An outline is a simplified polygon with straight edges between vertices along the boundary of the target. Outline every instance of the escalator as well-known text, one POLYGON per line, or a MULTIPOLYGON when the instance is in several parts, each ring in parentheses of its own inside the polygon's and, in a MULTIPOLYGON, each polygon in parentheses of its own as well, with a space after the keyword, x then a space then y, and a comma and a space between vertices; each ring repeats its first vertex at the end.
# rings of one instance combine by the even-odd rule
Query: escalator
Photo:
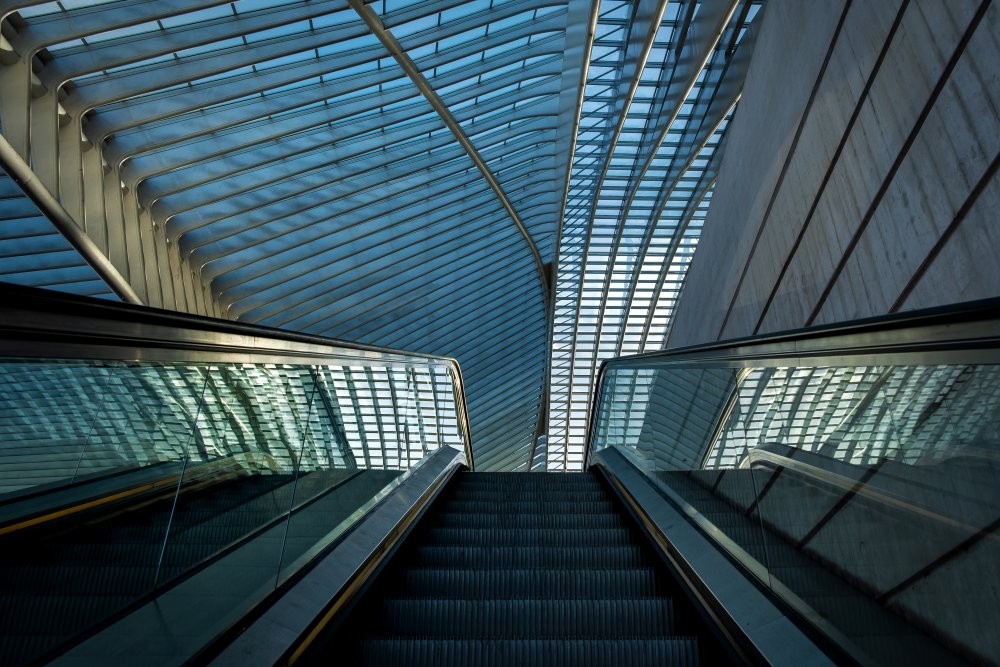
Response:
MULTIPOLYGON (((330 491, 359 476, 355 471, 328 470, 296 475, 289 473, 220 471, 216 465, 210 475, 197 475, 198 467, 192 466, 177 495, 179 478, 172 468, 163 484, 147 483, 153 492, 131 493, 132 487, 79 505, 89 509, 65 508, 23 528, 9 531, 0 538, 0 664, 15 665, 47 660, 193 572, 207 568, 222 555, 251 540, 292 510, 314 505, 330 491), (122 501, 107 500, 118 495, 126 496, 122 501)), ((71 495, 75 489, 70 485, 45 496, 71 495)))
POLYGON ((595 474, 465 473, 457 473, 352 611, 305 652, 304 664, 437 665, 671 665, 728 664, 730 659, 677 582, 629 517, 595 474))
POLYGON ((460 367, 454 359, 331 340, 318 336, 0 284, 0 665, 53 663, 66 665, 133 664, 173 666, 202 659, 205 651, 298 578, 356 527, 435 453, 460 457, 453 464, 474 466, 460 367))

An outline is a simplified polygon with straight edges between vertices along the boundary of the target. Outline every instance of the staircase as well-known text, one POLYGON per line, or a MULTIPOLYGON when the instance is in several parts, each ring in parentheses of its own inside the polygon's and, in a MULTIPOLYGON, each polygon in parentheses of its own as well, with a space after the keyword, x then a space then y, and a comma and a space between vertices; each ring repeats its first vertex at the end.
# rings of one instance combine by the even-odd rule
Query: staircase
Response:
POLYGON ((627 516, 620 511, 594 474, 461 473, 450 483, 349 620, 315 660, 320 665, 353 650, 349 664, 453 666, 476 664, 485 666, 684 665, 713 664, 724 658, 670 577, 627 516))

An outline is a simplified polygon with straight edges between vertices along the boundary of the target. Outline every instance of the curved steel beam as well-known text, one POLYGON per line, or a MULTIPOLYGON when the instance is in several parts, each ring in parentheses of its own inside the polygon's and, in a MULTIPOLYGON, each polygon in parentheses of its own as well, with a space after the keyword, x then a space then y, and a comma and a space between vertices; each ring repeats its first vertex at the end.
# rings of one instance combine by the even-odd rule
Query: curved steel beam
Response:
POLYGON ((91 238, 80 228, 59 201, 41 181, 31 168, 4 137, 0 134, 0 164, 37 206, 78 252, 81 256, 124 302, 141 305, 142 301, 127 280, 101 251, 91 238))
MULTIPOLYGON (((720 14, 710 17, 716 19, 703 44, 697 66, 684 73, 683 91, 675 100, 661 131, 651 145, 649 153, 637 173, 634 173, 621 206, 621 212, 617 220, 608 261, 609 265, 602 282, 601 299, 597 319, 598 323, 593 346, 595 353, 591 363, 589 372, 592 378, 596 373, 597 362, 597 351, 599 347, 606 301, 616 258, 620 245, 625 224, 643 181, 658 153, 658 148, 666 138, 670 128, 677 119, 684 104, 696 85, 701 72, 709 62, 738 7, 740 0, 729 0, 728 6, 719 3, 720 14)), ((601 191, 627 110, 626 106, 612 137, 605 159, 604 165, 594 189, 592 202, 586 226, 582 271, 585 272, 591 237, 601 191)), ((578 291, 575 320, 579 322, 584 282, 581 275, 578 291)), ((595 386, 592 382, 587 401, 588 405, 592 399, 595 386)), ((635 74, 637 84, 642 72, 640 67, 635 74)), ((574 338, 574 356, 579 339, 574 338)), ((570 385, 574 375, 571 370, 570 385)))
MULTIPOLYGON (((245 88, 248 93, 264 94, 263 98, 257 97, 250 103, 217 106, 207 109, 172 110, 169 116, 120 131, 107 122, 109 112, 103 111, 95 114, 88 126, 101 126, 95 137, 108 137, 104 152, 109 164, 119 164, 128 158, 160 148, 268 118, 288 111, 304 108, 311 104, 339 96, 358 94, 340 106, 361 103, 372 97, 371 93, 359 94, 359 90, 378 90, 378 85, 406 75, 383 69, 338 78, 333 81, 323 81, 278 93, 270 93, 268 88, 260 89, 248 81, 245 88), (176 121, 186 114, 182 122, 176 121)), ((563 39, 549 38, 535 41, 525 49, 510 50, 491 58, 490 62, 440 75, 435 80, 439 86, 459 82, 468 75, 477 75, 529 58, 548 55, 560 58, 563 50, 563 39)), ((470 46, 460 50, 454 47, 441 54, 431 54, 416 61, 424 71, 451 61, 446 55, 457 51, 455 58, 465 57, 474 52, 470 46)), ((531 34, 525 27, 516 32, 503 31, 477 43, 478 47, 488 49, 531 34)), ((385 90, 377 94, 386 95, 395 91, 385 90)), ((141 122, 135 117, 129 116, 132 123, 141 122)))
MULTIPOLYGON (((640 274, 648 253, 650 244, 657 229, 664 210, 672 194, 678 186, 683 176, 707 147, 710 140, 719 130, 722 124, 730 115, 735 107, 735 102, 718 122, 714 124, 699 143, 691 148, 682 166, 668 172, 669 179, 664 182, 661 192, 654 201, 654 207, 651 213, 645 234, 642 238, 627 292, 625 309, 626 319, 631 310, 640 274)), ((696 188, 694 197, 688 202, 696 205, 683 217, 682 222, 671 242, 670 249, 667 254, 661 272, 668 268, 676 252, 680 240, 697 206, 714 184, 716 178, 712 177, 708 188, 700 190, 696 188)), ((616 356, 620 355, 627 326, 623 324, 617 335, 616 356)), ((647 315, 650 320, 656 302, 651 302, 650 311, 647 315)), ((719 154, 719 151, 714 151, 712 157, 719 154)))
POLYGON ((523 236, 534 258, 546 309, 551 298, 549 282, 544 262, 529 231, 485 162, 444 103, 395 38, 383 25, 378 15, 361 0, 349 0, 350 5, 384 46, 431 105, 479 170, 523 236))

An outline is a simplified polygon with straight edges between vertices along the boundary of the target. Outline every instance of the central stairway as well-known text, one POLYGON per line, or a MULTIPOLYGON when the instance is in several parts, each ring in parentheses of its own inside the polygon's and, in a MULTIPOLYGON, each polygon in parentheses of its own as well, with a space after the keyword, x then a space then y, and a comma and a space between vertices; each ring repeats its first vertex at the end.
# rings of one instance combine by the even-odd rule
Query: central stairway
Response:
POLYGON ((475 665, 493 666, 674 665, 718 664, 729 661, 631 519, 620 509, 594 474, 460 473, 452 480, 345 624, 312 654, 317 665, 350 656, 346 664, 454 666, 475 665))

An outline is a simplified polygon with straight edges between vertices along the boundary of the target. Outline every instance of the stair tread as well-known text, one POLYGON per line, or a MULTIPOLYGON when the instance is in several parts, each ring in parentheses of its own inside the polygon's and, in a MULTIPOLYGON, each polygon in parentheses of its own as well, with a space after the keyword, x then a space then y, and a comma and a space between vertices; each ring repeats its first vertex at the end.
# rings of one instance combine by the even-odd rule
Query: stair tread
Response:
POLYGON ((617 595, 631 598, 654 597, 659 594, 660 580, 654 568, 648 567, 623 569, 482 569, 410 568, 401 573, 397 591, 416 597, 435 596, 440 597, 504 599, 537 596, 552 599, 608 598, 617 595))
POLYGON ((494 600, 436 599, 432 598, 412 599, 389 598, 383 601, 378 626, 381 632, 392 636, 511 638, 641 638, 662 636, 673 632, 673 607, 670 598, 638 599, 579 599, 557 600, 533 599, 494 600))
POLYGON ((464 473, 455 477, 400 553, 395 570, 382 581, 379 598, 370 600, 353 641, 358 664, 476 665, 698 665, 698 639, 688 636, 675 636, 675 602, 659 563, 594 474, 464 473))
POLYGON ((424 665, 445 667, 474 664, 484 667, 496 667, 505 666, 530 667, 534 665, 583 667, 590 665, 605 665, 628 664, 636 667, 693 666, 698 664, 698 641, 692 637, 670 637, 643 641, 596 639, 463 639, 459 640, 416 638, 374 638, 363 640, 360 647, 360 661, 369 664, 403 664, 419 667, 424 665))

